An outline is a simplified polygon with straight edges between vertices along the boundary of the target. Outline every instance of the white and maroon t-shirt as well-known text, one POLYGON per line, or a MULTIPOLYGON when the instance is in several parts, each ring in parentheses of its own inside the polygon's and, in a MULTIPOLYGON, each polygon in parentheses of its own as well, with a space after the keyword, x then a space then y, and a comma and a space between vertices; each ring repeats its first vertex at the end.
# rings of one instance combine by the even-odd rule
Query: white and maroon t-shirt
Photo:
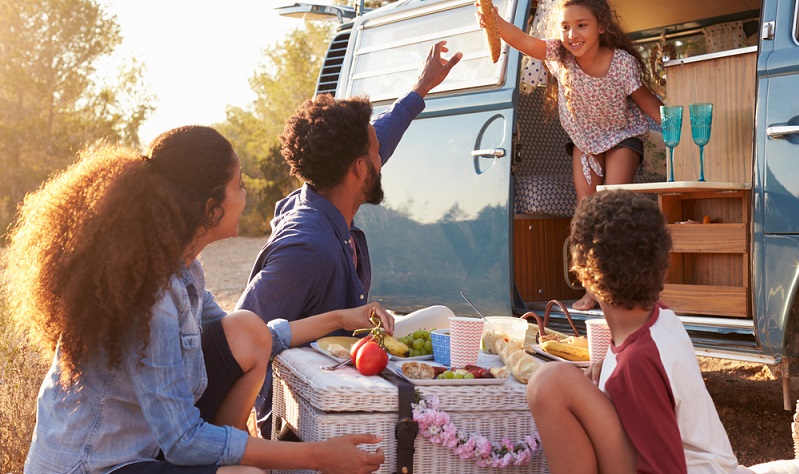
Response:
POLYGON ((689 473, 728 473, 736 470, 738 465, 727 435, 704 383, 690 339, 681 322, 671 310, 656 306, 648 322, 617 347, 612 342, 603 363, 599 387, 611 398, 623 426, 638 452, 637 472, 689 473))

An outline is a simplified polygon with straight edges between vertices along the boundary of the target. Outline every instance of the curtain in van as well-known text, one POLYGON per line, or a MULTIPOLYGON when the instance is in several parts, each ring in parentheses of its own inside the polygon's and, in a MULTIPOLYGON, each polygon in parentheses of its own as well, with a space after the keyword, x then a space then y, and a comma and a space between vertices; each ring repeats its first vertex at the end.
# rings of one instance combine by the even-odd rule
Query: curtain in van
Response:
POLYGON ((706 45, 706 52, 711 53, 729 50, 741 47, 745 38, 742 21, 732 21, 708 26, 703 29, 706 45))
MULTIPOLYGON (((530 27, 528 33, 532 36, 543 39, 557 38, 559 35, 557 26, 559 18, 559 12, 557 6, 559 0, 539 0, 534 17, 530 23, 530 27)), ((531 93, 534 87, 539 86, 545 87, 547 82, 547 71, 542 62, 524 55, 522 62, 521 92, 527 94, 531 93)))

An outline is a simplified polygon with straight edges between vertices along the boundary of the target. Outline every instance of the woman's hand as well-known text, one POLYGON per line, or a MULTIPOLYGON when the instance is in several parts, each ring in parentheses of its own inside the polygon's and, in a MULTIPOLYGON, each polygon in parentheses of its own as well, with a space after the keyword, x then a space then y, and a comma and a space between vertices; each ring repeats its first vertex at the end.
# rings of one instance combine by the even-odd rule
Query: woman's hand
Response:
POLYGON ((394 329, 394 318, 383 309, 379 303, 373 302, 360 307, 349 309, 341 310, 342 316, 342 325, 343 329, 350 330, 365 328, 370 328, 374 326, 370 320, 373 311, 376 317, 380 320, 382 326, 388 334, 393 335, 394 329))
POLYGON ((383 440, 379 436, 368 434, 353 434, 334 437, 320 443, 320 448, 317 452, 319 463, 318 468, 323 472, 329 474, 364 474, 376 472, 385 460, 382 448, 377 448, 375 452, 371 453, 358 448, 358 444, 376 444, 383 440))

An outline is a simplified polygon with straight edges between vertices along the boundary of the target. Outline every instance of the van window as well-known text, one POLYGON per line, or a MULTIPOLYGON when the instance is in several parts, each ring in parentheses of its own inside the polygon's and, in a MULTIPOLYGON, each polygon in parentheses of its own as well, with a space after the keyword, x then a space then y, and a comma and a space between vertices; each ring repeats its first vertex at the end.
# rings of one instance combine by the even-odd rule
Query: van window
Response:
MULTIPOLYGON (((407 92, 417 79, 419 67, 432 45, 441 40, 446 40, 449 51, 445 57, 459 51, 463 53, 462 61, 435 90, 439 92, 503 84, 506 54, 502 54, 496 64, 492 63, 484 32, 479 26, 475 18, 474 0, 458 0, 404 13, 400 11, 395 14, 368 20, 359 28, 352 70, 348 79, 347 96, 369 95, 372 101, 392 100, 407 92)), ((504 18, 511 19, 513 0, 498 0, 493 3, 504 18)), ((504 52, 508 48, 503 42, 504 52)))

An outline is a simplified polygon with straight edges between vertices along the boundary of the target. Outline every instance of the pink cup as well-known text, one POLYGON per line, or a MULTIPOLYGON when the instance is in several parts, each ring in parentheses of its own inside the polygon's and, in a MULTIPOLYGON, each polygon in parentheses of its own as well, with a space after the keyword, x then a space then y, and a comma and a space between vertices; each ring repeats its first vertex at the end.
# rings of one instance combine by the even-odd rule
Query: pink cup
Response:
POLYGON ((481 342, 484 322, 482 318, 460 317, 449 317, 450 329, 450 362, 452 367, 461 368, 467 365, 472 365, 477 363, 481 342))
POLYGON ((591 362, 598 362, 604 359, 606 355, 611 342, 611 333, 609 327, 604 319, 591 319, 585 321, 587 333, 589 355, 591 362))

